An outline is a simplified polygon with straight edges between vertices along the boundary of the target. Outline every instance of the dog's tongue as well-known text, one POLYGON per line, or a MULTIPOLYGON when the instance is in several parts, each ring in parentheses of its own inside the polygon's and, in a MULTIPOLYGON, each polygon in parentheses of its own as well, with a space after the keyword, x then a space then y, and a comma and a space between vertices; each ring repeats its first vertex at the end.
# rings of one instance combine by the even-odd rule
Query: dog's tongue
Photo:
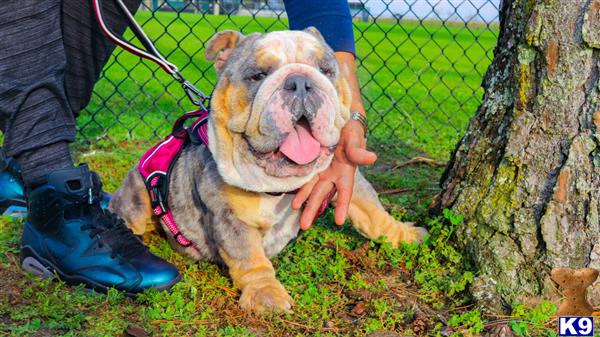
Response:
POLYGON ((308 123, 300 122, 295 127, 288 135, 282 144, 279 149, 285 156, 299 165, 303 165, 311 162, 319 156, 320 150, 320 144, 312 135, 307 124, 308 123))

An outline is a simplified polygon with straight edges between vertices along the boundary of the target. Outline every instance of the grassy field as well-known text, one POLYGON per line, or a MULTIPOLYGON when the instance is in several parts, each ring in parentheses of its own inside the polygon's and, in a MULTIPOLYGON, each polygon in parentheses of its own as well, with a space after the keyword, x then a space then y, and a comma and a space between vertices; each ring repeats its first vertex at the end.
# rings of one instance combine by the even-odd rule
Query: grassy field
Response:
MULTIPOLYGON (((369 113, 374 139, 394 139, 417 152, 423 152, 440 159, 446 159, 479 104, 482 92, 479 88, 482 76, 490 62, 497 32, 483 27, 448 27, 430 22, 423 25, 411 21, 402 25, 358 23, 356 27, 357 53, 360 60, 359 76, 365 103, 369 113)), ((154 65, 124 52, 118 52, 105 71, 105 75, 98 84, 91 104, 79 121, 82 134, 94 143, 99 139, 125 140, 134 139, 147 139, 153 135, 161 137, 169 130, 170 123, 184 111, 194 108, 187 101, 178 85, 154 65)), ((218 29, 240 29, 245 33, 286 28, 286 22, 269 18, 231 17, 228 21, 221 16, 201 16, 190 14, 160 13, 152 20, 148 12, 140 12, 138 18, 161 51, 174 63, 180 66, 185 76, 208 94, 214 85, 216 76, 211 64, 204 60, 204 44, 218 29)))
MULTIPOLYGON (((18 245, 22 224, 20 220, 0 219, 0 336, 119 336, 124 335, 143 336, 142 332, 156 336, 375 336, 379 332, 395 333, 387 336, 495 336, 510 329, 517 336, 551 336, 553 305, 545 304, 535 308, 517 307, 511 316, 486 317, 470 305, 465 290, 476 274, 465 257, 456 251, 452 244, 453 230, 461 224, 461 217, 448 211, 438 218, 427 215, 427 207, 435 192, 443 165, 401 165, 408 156, 425 155, 444 161, 479 102, 481 93, 478 88, 491 54, 487 51, 495 44, 495 33, 471 26, 471 32, 457 27, 446 28, 430 22, 423 26, 409 22, 402 25, 358 25, 356 32, 358 54, 362 64, 359 75, 374 131, 371 146, 380 156, 378 163, 365 171, 375 186, 386 208, 397 218, 427 227, 431 234, 422 246, 407 245, 398 249, 364 239, 348 226, 335 227, 330 210, 311 230, 303 233, 274 260, 278 276, 296 302, 293 314, 254 315, 243 312, 237 306, 238 293, 225 271, 210 263, 195 263, 175 253, 160 235, 150 236, 147 241, 153 251, 177 265, 184 278, 170 293, 147 292, 132 300, 115 291, 105 295, 90 293, 54 280, 40 280, 21 271, 18 266, 18 245), (472 45, 464 56, 462 49, 472 45)), ((83 136, 75 147, 79 161, 88 163, 103 176, 106 190, 116 191, 122 179, 154 137, 163 137, 178 114, 191 108, 178 87, 154 65, 142 62, 125 53, 118 53, 107 68, 89 108, 78 120, 83 136)), ((231 21, 222 22, 222 17, 183 15, 184 23, 172 13, 162 13, 145 26, 161 50, 206 92, 210 92, 216 76, 210 64, 203 60, 204 43, 214 31, 244 26, 244 32, 284 29, 284 24, 273 20, 232 17, 231 21)), ((137 18, 143 22, 149 20, 149 13, 141 12, 137 18)))

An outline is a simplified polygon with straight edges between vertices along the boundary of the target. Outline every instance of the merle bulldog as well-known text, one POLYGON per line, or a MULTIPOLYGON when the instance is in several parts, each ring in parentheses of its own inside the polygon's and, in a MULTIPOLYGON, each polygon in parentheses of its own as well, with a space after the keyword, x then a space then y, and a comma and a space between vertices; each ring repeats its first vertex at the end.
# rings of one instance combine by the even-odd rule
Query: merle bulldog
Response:
MULTIPOLYGON (((240 307, 253 311, 274 310, 290 310, 293 301, 275 275, 275 271, 270 260, 298 235, 300 212, 292 209, 291 204, 294 195, 288 192, 298 189, 330 165, 342 128, 349 118, 350 92, 348 84, 341 75, 333 52, 316 29, 310 28, 303 31, 280 31, 263 34, 256 33, 245 36, 235 31, 223 31, 213 37, 206 48, 206 59, 215 61, 219 79, 211 100, 208 128, 209 146, 193 143, 186 146, 173 164, 169 184, 168 205, 181 232, 194 246, 185 247, 178 244, 164 221, 160 221, 174 248, 194 259, 205 259, 226 265, 236 287, 241 289, 240 307)), ((395 246, 402 242, 418 242, 427 232, 422 228, 395 220, 382 206, 375 191, 358 170, 348 214, 353 226, 368 239, 377 239, 383 236, 395 246)), ((110 203, 110 209, 118 214, 136 234, 140 235, 152 229, 159 220, 154 215, 144 181, 137 169, 132 169, 110 203)))

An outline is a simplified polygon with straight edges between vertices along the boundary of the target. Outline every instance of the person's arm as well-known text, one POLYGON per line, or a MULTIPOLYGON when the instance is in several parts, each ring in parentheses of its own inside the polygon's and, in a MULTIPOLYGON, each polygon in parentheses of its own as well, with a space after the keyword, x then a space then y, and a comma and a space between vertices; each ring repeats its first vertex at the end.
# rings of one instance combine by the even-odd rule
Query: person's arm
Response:
MULTIPOLYGON (((343 224, 346 218, 353 189, 356 165, 371 165, 377 158, 375 154, 366 150, 365 131, 361 123, 351 119, 342 129, 339 141, 331 166, 300 189, 292 203, 292 208, 299 209, 306 201, 306 205, 301 217, 300 224, 301 229, 309 229, 320 206, 333 189, 337 189, 337 199, 335 213, 335 222, 339 225, 343 224)), ((316 1, 312 0, 289 0, 284 1, 291 29, 299 30, 312 26, 317 28, 334 51, 342 73, 350 85, 352 95, 351 110, 365 115, 365 110, 361 100, 360 89, 356 75, 355 50, 352 21, 347 0, 316 1)))
POLYGON ((289 26, 291 30, 302 30, 308 27, 312 26, 318 29, 321 34, 334 51, 355 54, 355 49, 352 19, 347 0, 285 0, 284 3, 289 22, 289 26))

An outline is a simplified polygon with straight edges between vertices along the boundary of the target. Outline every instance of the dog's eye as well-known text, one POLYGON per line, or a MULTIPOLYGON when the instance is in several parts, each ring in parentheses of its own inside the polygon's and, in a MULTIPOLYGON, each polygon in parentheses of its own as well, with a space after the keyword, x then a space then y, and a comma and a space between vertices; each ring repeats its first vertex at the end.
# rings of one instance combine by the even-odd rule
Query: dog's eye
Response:
POLYGON ((267 75, 267 73, 265 72, 259 72, 249 77, 248 79, 252 81, 258 82, 263 80, 267 75))
POLYGON ((325 67, 320 67, 320 72, 326 76, 330 77, 333 76, 334 72, 333 69, 325 67))

